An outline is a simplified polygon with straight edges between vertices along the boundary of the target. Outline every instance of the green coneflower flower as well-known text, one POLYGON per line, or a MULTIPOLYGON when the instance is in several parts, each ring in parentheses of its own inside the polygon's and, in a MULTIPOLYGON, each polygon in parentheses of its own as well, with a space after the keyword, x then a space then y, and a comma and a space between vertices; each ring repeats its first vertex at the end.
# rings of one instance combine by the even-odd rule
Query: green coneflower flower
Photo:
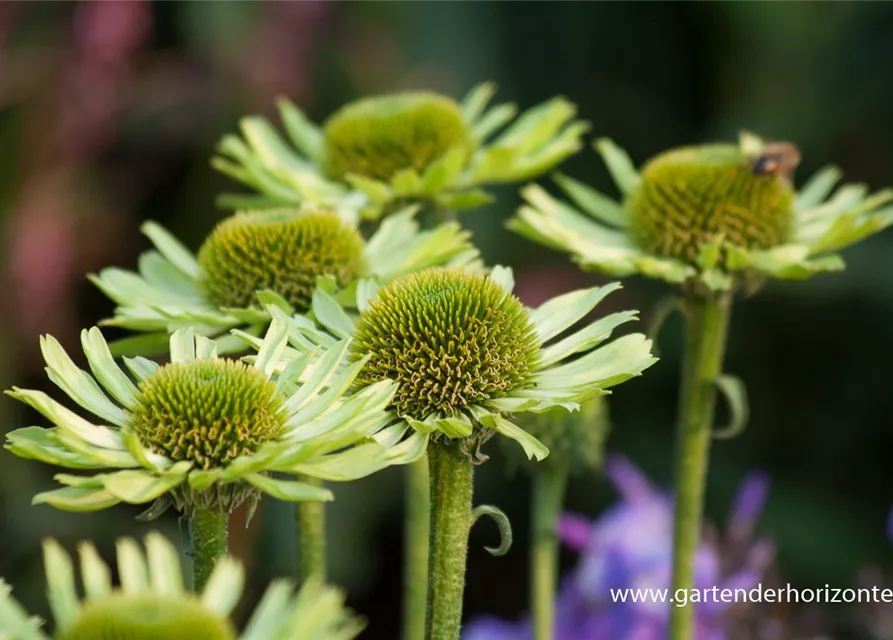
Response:
POLYGON ((219 338, 221 354, 231 352, 242 344, 225 333, 238 326, 258 334, 271 320, 260 302, 273 300, 306 312, 319 282, 349 302, 356 288, 368 287, 374 282, 385 283, 402 274, 430 266, 446 265, 472 268, 478 261, 478 253, 457 223, 445 223, 430 231, 420 231, 411 207, 389 217, 366 243, 355 227, 324 211, 276 210, 239 213, 221 222, 204 242, 196 257, 160 226, 149 221, 142 229, 157 248, 140 256, 138 273, 107 267, 90 279, 118 305, 114 317, 104 323, 145 334, 112 344, 115 354, 155 355, 163 350, 171 332, 191 326, 198 333, 219 338))
POLYGON ((531 239, 572 255, 582 267, 621 277, 637 273, 675 283, 685 283, 703 292, 731 290, 738 283, 757 283, 761 278, 804 279, 820 272, 842 269, 844 264, 837 251, 893 224, 893 190, 884 190, 869 196, 865 185, 845 184, 831 195, 841 173, 833 166, 819 171, 798 193, 792 188, 791 175, 800 158, 795 146, 785 143, 768 143, 744 133, 738 145, 717 144, 675 149, 656 156, 637 171, 626 154, 606 138, 596 144, 625 199, 620 203, 577 181, 560 175, 557 180, 574 204, 563 203, 535 184, 522 190, 527 202, 509 223, 510 228, 531 239))
POLYGON ((152 532, 146 539, 146 553, 131 539, 119 539, 117 545, 119 587, 113 586, 110 567, 105 564, 92 544, 83 542, 78 548, 84 597, 78 597, 72 560, 57 542, 49 539, 43 544, 49 603, 54 625, 51 636, 41 629, 43 623, 38 617, 30 617, 11 596, 9 588, 0 580, 0 637, 12 640, 249 640, 350 640, 359 634, 365 624, 344 607, 344 594, 316 581, 305 584, 297 594, 289 580, 277 580, 269 586, 240 635, 229 616, 243 594, 244 570, 235 559, 225 558, 218 561, 205 588, 198 594, 184 589, 179 557, 174 547, 161 535, 152 532))
POLYGON ((409 433, 413 435, 403 444, 409 459, 424 452, 428 438, 464 439, 498 433, 517 441, 531 458, 544 459, 549 450, 506 417, 513 412, 544 412, 556 406, 574 410, 579 404, 640 373, 656 361, 650 354, 650 341, 640 334, 627 335, 597 349, 618 326, 637 318, 635 310, 611 314, 561 339, 556 339, 592 311, 603 298, 620 287, 618 283, 561 295, 535 309, 526 308, 511 292, 514 280, 510 270, 499 266, 488 275, 455 269, 430 269, 398 278, 361 305, 360 317, 355 326, 344 310, 328 297, 324 312, 316 314, 316 334, 311 323, 271 308, 271 314, 291 325, 291 333, 306 344, 291 343, 300 350, 315 342, 323 344, 352 335, 354 341, 344 366, 363 357, 366 362, 356 380, 357 389, 386 378, 400 383, 392 404, 392 424, 374 437, 391 447, 409 433))
POLYGON ((273 321, 252 364, 218 358, 216 343, 189 330, 178 330, 170 339, 170 364, 160 365, 141 357, 124 358, 133 380, 114 362, 102 334, 95 328, 82 332, 82 343, 92 375, 77 367, 55 339, 44 336, 41 346, 50 379, 81 407, 100 418, 100 425, 82 418, 40 391, 13 388, 8 394, 38 410, 56 426, 49 428, 31 426, 8 433, 6 448, 19 456, 73 469, 102 472, 91 475, 58 474, 55 478, 66 487, 36 495, 33 501, 68 510, 89 511, 106 508, 122 502, 140 504, 158 501, 147 514, 154 517, 170 502, 187 514, 204 510, 227 513, 246 500, 256 501, 264 492, 284 501, 326 501, 332 498, 330 491, 300 482, 269 477, 272 471, 338 481, 362 477, 387 466, 389 452, 368 439, 390 420, 385 410, 397 386, 387 381, 349 397, 342 394, 353 381, 359 367, 335 370, 349 350, 349 341, 342 341, 321 355, 317 350, 288 362, 275 381, 270 378, 287 343, 287 326, 273 321))
POLYGON ((222 139, 212 165, 262 195, 224 195, 220 204, 236 208, 292 205, 307 201, 338 204, 344 212, 352 210, 372 219, 389 210, 394 203, 407 200, 423 200, 448 210, 469 209, 491 201, 489 194, 480 188, 484 185, 525 180, 545 172, 582 148, 581 135, 589 128, 587 123, 575 120, 576 107, 563 98, 554 98, 525 112, 510 125, 518 110, 511 103, 486 108, 496 88, 488 82, 475 87, 460 104, 448 97, 429 92, 398 93, 361 99, 342 107, 320 127, 310 122, 296 106, 284 99, 278 105, 289 142, 284 141, 268 121, 255 115, 241 120, 242 138, 231 134, 222 139))

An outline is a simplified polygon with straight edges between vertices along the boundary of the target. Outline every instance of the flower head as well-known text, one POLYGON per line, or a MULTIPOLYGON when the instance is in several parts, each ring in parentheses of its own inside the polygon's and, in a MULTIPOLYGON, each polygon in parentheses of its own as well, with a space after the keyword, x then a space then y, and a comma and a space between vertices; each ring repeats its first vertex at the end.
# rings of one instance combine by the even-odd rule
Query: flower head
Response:
POLYGON ((343 366, 356 366, 361 355, 366 360, 357 377, 357 389, 391 378, 400 383, 391 405, 392 422, 374 437, 385 446, 400 446, 406 454, 400 463, 422 454, 429 438, 461 439, 471 457, 478 457, 480 444, 496 432, 518 442, 530 458, 543 459, 549 451, 542 443, 509 419, 510 413, 543 412, 556 407, 575 411, 579 404, 640 373, 656 361, 650 354, 650 342, 641 334, 629 334, 597 349, 618 326, 637 318, 635 310, 611 314, 556 340, 590 312, 606 295, 619 288, 619 284, 571 292, 550 300, 535 310, 526 308, 511 292, 514 280, 509 270, 498 266, 488 275, 461 270, 431 269, 399 278, 360 303, 360 318, 355 324, 332 298, 320 297, 313 311, 316 323, 300 316, 288 317, 274 309, 270 312, 289 323, 296 350, 351 335, 355 344, 343 366))
POLYGON ((830 196, 840 177, 838 169, 826 168, 815 175, 799 192, 793 190, 791 175, 800 158, 795 146, 787 143, 766 143, 751 134, 743 134, 738 145, 717 144, 676 149, 660 154, 637 171, 629 157, 610 140, 602 139, 596 144, 623 195, 622 204, 581 183, 561 175, 556 179, 573 204, 560 201, 535 184, 522 190, 526 202, 508 226, 528 238, 569 253, 584 267, 620 277, 637 273, 687 286, 703 293, 731 290, 738 284, 759 285, 763 278, 804 279, 820 272, 843 269, 843 261, 835 252, 893 224, 892 190, 869 195, 865 185, 845 184, 830 196))
POLYGON ((124 359, 132 379, 116 364, 98 328, 82 332, 82 343, 92 375, 77 367, 54 338, 46 337, 40 342, 50 377, 79 406, 97 416, 103 423, 95 424, 75 414, 42 392, 15 388, 7 393, 38 410, 56 426, 50 428, 30 427, 9 432, 6 447, 17 455, 72 469, 100 471, 94 475, 56 475, 63 488, 39 494, 33 500, 67 510, 91 511, 122 503, 143 504, 155 501, 146 516, 154 517, 170 504, 187 513, 197 507, 228 512, 247 500, 254 505, 263 492, 287 501, 331 500, 330 491, 300 482, 269 477, 271 472, 303 475, 329 480, 348 480, 362 477, 389 465, 389 451, 369 439, 390 420, 385 408, 392 399, 396 385, 387 380, 348 397, 344 392, 356 376, 356 370, 335 371, 349 349, 349 341, 334 342, 331 350, 315 350, 288 362, 275 381, 270 378, 286 347, 287 327, 277 320, 270 327, 252 364, 217 358, 216 342, 180 329, 170 339, 170 364, 160 365, 141 357, 124 359))
POLYGON ((104 323, 145 334, 112 344, 115 354, 156 355, 164 350, 170 333, 190 326, 199 334, 219 338, 221 353, 228 353, 244 346, 225 332, 239 326, 257 334, 271 321, 263 303, 273 301, 301 312, 308 310, 318 285, 338 294, 348 305, 358 289, 375 282, 384 284, 399 275, 430 266, 444 265, 477 268, 478 252, 469 241, 469 234, 453 222, 420 232, 413 208, 407 208, 385 220, 366 243, 355 228, 330 212, 311 210, 273 210, 239 213, 221 222, 203 243, 196 257, 158 224, 148 222, 142 229, 156 247, 140 256, 138 273, 109 267, 90 279, 118 305, 114 317, 104 323))
POLYGON ((574 119, 576 107, 563 98, 554 98, 533 108, 514 120, 517 110, 513 104, 502 104, 487 108, 496 88, 487 82, 474 88, 461 103, 432 92, 397 93, 361 99, 345 106, 328 118, 322 128, 312 123, 288 100, 278 104, 288 141, 284 141, 269 122, 255 115, 241 120, 241 136, 227 135, 221 142, 212 165, 262 195, 224 195, 220 203, 235 208, 292 205, 307 201, 326 203, 372 219, 392 210, 394 203, 407 200, 426 201, 451 210, 474 208, 491 201, 489 194, 480 188, 485 185, 526 180, 545 172, 579 150, 588 124, 574 119))
POLYGON ((17 640, 133 640, 156 640, 160 638, 188 638, 193 640, 349 640, 357 636, 364 624, 344 608, 343 594, 314 581, 307 584, 296 594, 293 586, 288 580, 278 580, 271 584, 240 635, 229 617, 241 596, 244 583, 244 570, 238 562, 230 558, 219 559, 203 593, 195 594, 184 589, 179 557, 174 547, 161 535, 153 533, 146 537, 146 554, 132 539, 119 539, 117 546, 119 587, 112 586, 110 567, 105 564, 92 544, 83 542, 79 548, 84 597, 78 597, 72 560, 57 542, 50 540, 43 543, 49 602, 55 625, 52 637, 41 630, 42 620, 27 614, 11 597, 8 587, 0 580, 0 636, 17 640))
POLYGON ((343 221, 334 213, 301 214, 291 210, 271 210, 262 212, 240 213, 219 223, 198 251, 197 261, 203 275, 201 284, 215 303, 221 308, 238 307, 244 308, 256 304, 256 291, 273 290, 297 308, 307 309, 319 276, 332 276, 339 287, 345 287, 362 275, 365 242, 357 229, 343 221))

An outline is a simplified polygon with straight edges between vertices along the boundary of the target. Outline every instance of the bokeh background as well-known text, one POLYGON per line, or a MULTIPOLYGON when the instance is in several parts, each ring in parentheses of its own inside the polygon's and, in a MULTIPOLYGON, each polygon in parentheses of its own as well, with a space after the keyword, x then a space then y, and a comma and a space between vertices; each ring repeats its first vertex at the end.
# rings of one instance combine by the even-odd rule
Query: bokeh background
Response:
MULTIPOLYGON (((803 152, 800 178, 831 160, 844 168, 847 178, 877 187, 893 183, 893 83, 889 82, 893 4, 802 2, 644 3, 522 2, 0 2, 0 296, 0 384, 46 388, 37 335, 50 332, 76 351, 78 331, 109 315, 112 307, 84 276, 106 265, 132 266, 147 243, 137 230, 142 219, 158 219, 194 248, 223 213, 214 206, 215 195, 232 185, 208 166, 214 144, 246 113, 273 114, 273 98, 287 94, 318 120, 355 96, 403 88, 429 88, 459 97, 476 82, 493 78, 500 86, 499 97, 527 107, 558 93, 575 100, 595 135, 611 135, 640 162, 668 146, 733 137, 742 128, 798 143, 803 152)), ((773 482, 760 530, 776 539, 780 574, 795 586, 853 586, 871 569, 893 570, 893 552, 884 524, 893 500, 890 463, 893 445, 893 234, 892 230, 845 252, 849 270, 803 283, 775 283, 736 305, 726 368, 746 380, 751 397, 752 423, 741 437, 715 445, 707 497, 709 518, 721 525, 735 488, 748 469, 765 469, 773 482)), ((371 619, 366 639, 398 637, 402 489, 400 472, 393 470, 352 486, 338 486, 329 519, 331 578, 349 589, 351 605, 371 619)), ((115 537, 149 530, 133 519, 139 509, 117 508, 87 517, 28 505, 32 495, 51 486, 52 469, 0 452, 0 571, 30 610, 44 611, 40 539, 51 534, 67 543, 92 537, 108 555, 115 537)), ((482 548, 496 537, 495 527, 483 522, 473 531, 466 612, 518 616, 525 607, 529 481, 508 469, 498 447, 490 445, 492 457, 478 475, 477 500, 502 506, 515 524, 516 545, 506 557, 492 559, 482 548)), ((659 338, 662 360, 642 378, 621 386, 611 402, 613 425, 607 450, 627 455, 661 485, 671 483, 671 454, 681 327, 677 319, 667 322, 659 338)), ((501 226, 518 202, 515 189, 502 189, 497 204, 462 215, 488 260, 514 266, 528 302, 600 279, 575 272, 564 257, 516 238, 501 226)), ((291 511, 267 499, 257 523, 246 531, 233 521, 233 548, 250 566, 252 599, 271 577, 293 571, 291 511)), ((603 478, 591 473, 573 478, 568 507, 593 517, 617 498, 603 478)), ((633 279, 610 304, 642 310, 646 322, 665 288, 633 279)), ((609 191, 609 175, 589 148, 562 169, 609 191)), ((830 604, 819 617, 842 638, 868 613, 830 604)), ((39 421, 35 413, 9 399, 0 400, 0 433, 39 421)), ((152 525, 177 537, 177 519, 170 514, 152 525)))

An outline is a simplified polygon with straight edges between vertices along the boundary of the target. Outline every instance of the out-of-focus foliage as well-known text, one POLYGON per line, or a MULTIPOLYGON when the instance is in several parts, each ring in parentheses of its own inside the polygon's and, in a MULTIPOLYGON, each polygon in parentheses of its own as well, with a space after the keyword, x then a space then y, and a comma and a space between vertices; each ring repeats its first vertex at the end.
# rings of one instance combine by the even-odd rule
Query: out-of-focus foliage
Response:
MULTIPOLYGON (((803 152, 801 179, 830 161, 842 167, 847 181, 866 181, 875 189, 893 183, 893 91, 883 66, 893 53, 893 5, 886 3, 498 3, 0 2, 0 210, 4 311, 0 318, 0 382, 33 387, 44 383, 36 336, 49 332, 73 348, 80 330, 111 314, 111 306, 84 276, 112 263, 132 269, 148 242, 138 233, 141 220, 154 218, 194 248, 224 214, 213 206, 216 195, 233 185, 208 166, 215 142, 247 113, 275 116, 275 97, 285 95, 318 122, 351 98, 396 89, 429 89, 456 96, 483 78, 498 81, 501 95, 524 109, 560 93, 577 103, 594 136, 610 135, 640 161, 675 145, 733 139, 741 128, 798 144, 803 152)), ((855 585, 859 568, 890 557, 883 524, 890 500, 888 460, 893 442, 890 362, 893 356, 893 231, 844 252, 849 269, 801 284, 769 283, 760 296, 735 306, 727 368, 748 381, 752 423, 742 437, 715 446, 707 498, 708 515, 721 522, 735 486, 747 468, 764 467, 774 483, 761 528, 776 539, 781 575, 799 586, 855 585)), ((348 587, 352 606, 371 619, 365 638, 394 638, 399 624, 399 572, 385 569, 400 556, 402 478, 397 471, 337 489, 329 524, 333 581, 348 587)), ((116 537, 146 533, 124 507, 91 517, 28 506, 30 496, 51 486, 51 470, 6 455, 0 456, 0 569, 29 611, 44 614, 39 540, 50 533, 65 543, 93 537, 106 558, 116 537)), ((624 452, 661 485, 669 481, 681 326, 672 319, 657 340, 663 360, 611 402, 610 450, 624 452)), ((466 610, 515 617, 525 608, 527 487, 525 474, 508 476, 493 445, 476 489, 481 501, 501 504, 516 524, 516 545, 506 557, 492 559, 482 547, 494 533, 483 526, 473 532, 466 610)), ((512 188, 500 188, 495 205, 462 214, 489 262, 515 267, 519 294, 531 306, 564 291, 605 281, 576 271, 562 255, 535 246, 501 227, 520 200, 512 188)), ((257 600, 270 577, 292 570, 290 512, 269 501, 247 531, 233 527, 233 553, 247 562, 248 600, 257 600)), ((594 517, 613 497, 606 481, 583 474, 571 483, 568 508, 594 517)), ((609 309, 653 308, 664 288, 632 279, 609 309)), ((564 163, 561 171, 610 191, 610 177, 591 152, 564 163)), ((8 401, 0 403, 3 431, 27 425, 32 418, 8 401)), ((155 524, 175 537, 175 519, 155 524)), ((831 618, 849 615, 842 605, 825 611, 831 618)))

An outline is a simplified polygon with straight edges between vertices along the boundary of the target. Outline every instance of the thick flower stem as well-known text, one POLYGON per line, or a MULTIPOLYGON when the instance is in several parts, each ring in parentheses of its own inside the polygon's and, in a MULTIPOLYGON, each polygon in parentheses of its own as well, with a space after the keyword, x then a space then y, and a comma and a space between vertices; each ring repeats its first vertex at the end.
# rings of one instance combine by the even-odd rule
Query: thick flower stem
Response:
MULTIPOLYGON (((325 503, 312 501, 298 503, 296 509, 296 524, 298 548, 299 578, 302 584, 314 575, 324 580, 326 575, 325 513, 325 503)), ((322 481, 316 478, 302 477, 301 481, 321 487, 322 481)))
POLYGON ((189 520, 190 533, 193 562, 194 588, 195 592, 199 593, 204 589, 217 561, 228 553, 228 513, 209 509, 197 508, 189 520))
MULTIPOLYGON (((685 301, 686 332, 677 428, 675 517, 674 524, 672 592, 694 588, 694 562, 701 535, 704 496, 711 436, 717 392, 715 382, 722 370, 731 305, 731 296, 727 294, 714 299, 691 297, 685 301)), ((693 640, 694 622, 694 605, 671 607, 670 640, 693 640)))
POLYGON ((558 573, 558 551, 557 522, 563 503, 568 473, 566 466, 561 464, 551 464, 547 461, 537 467, 533 480, 532 515, 532 537, 530 555, 532 576, 530 596, 530 601, 533 623, 533 640, 552 640, 554 633, 556 588, 558 573))
POLYGON ((455 445, 449 446, 433 442, 429 448, 431 513, 430 556, 425 640, 458 640, 460 633, 469 534, 472 522, 473 464, 455 445))
POLYGON ((404 557, 403 640, 424 640, 426 612, 426 591, 428 579, 430 521, 430 488, 428 455, 407 466, 406 474, 406 509, 404 557))

